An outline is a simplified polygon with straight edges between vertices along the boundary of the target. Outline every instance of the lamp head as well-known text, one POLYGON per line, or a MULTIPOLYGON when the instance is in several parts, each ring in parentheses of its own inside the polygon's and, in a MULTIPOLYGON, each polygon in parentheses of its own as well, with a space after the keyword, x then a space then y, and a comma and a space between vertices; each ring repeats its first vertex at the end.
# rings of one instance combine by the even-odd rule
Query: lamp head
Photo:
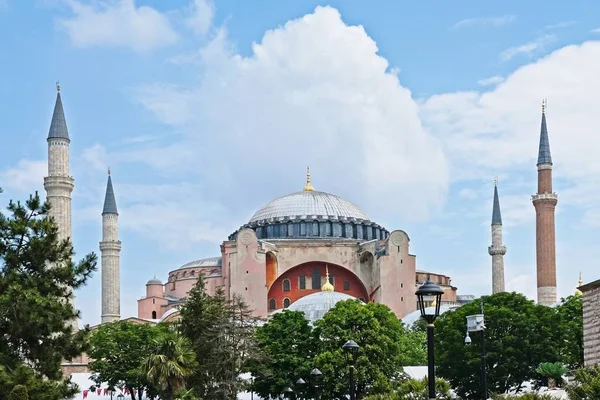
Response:
POLYGON ((322 375, 322 373, 319 369, 315 368, 310 372, 311 377, 312 376, 318 377, 322 375))
POLYGON ((465 344, 471 344, 472 342, 472 341, 468 333, 468 331, 464 341, 465 344))
POLYGON ((422 316, 428 323, 432 324, 439 315, 440 314, 441 298, 444 292, 443 289, 428 278, 427 278, 423 285, 416 291, 418 306, 422 316), (426 303, 432 299, 433 310, 427 310, 426 303))

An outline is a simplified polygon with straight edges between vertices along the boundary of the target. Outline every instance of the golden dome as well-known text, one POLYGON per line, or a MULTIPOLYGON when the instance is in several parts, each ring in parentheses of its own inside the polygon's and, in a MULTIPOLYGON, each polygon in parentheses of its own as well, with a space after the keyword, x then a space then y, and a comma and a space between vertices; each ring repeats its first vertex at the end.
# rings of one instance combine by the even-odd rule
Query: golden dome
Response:
POLYGON ((581 275, 581 272, 579 275, 578 286, 575 291, 575 296, 582 296, 582 293, 580 289, 578 288, 580 287, 584 284, 583 283, 581 275))
POLYGON ((321 289, 323 290, 321 291, 326 291, 333 292, 334 290, 334 286, 331 284, 329 276, 328 266, 326 264, 326 281, 323 285, 321 289))

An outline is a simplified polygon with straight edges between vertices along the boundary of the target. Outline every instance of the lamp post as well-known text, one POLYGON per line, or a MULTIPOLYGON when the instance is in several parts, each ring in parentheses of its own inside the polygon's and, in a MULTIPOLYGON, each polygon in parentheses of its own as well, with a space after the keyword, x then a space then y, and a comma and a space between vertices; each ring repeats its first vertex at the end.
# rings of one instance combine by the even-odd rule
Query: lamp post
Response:
POLYGON ((416 291, 417 301, 421 316, 427 323, 427 336, 428 358, 428 398, 431 400, 435 400, 435 373, 434 350, 434 327, 433 323, 440 313, 441 297, 444 292, 441 288, 428 278, 427 278, 423 285, 416 291), (434 307, 426 307, 426 302, 431 300, 433 300, 432 305, 434 307))
POLYGON ((346 352, 347 356, 347 361, 349 365, 350 369, 349 374, 349 384, 350 400, 355 400, 355 395, 354 372, 354 366, 356 361, 356 357, 358 350, 360 346, 356 342, 352 340, 348 340, 342 347, 345 352, 346 352))
POLYGON ((484 316, 483 301, 481 301, 481 313, 479 314, 471 315, 466 317, 467 321, 467 333, 465 339, 465 344, 469 345, 472 341, 469 335, 470 332, 481 332, 481 390, 482 400, 487 400, 488 396, 487 386, 486 367, 485 333, 484 316))
POLYGON ((310 372, 311 379, 313 380, 313 384, 315 389, 315 400, 319 400, 320 399, 320 395, 319 391, 318 382, 322 375, 322 373, 319 369, 315 368, 310 372))

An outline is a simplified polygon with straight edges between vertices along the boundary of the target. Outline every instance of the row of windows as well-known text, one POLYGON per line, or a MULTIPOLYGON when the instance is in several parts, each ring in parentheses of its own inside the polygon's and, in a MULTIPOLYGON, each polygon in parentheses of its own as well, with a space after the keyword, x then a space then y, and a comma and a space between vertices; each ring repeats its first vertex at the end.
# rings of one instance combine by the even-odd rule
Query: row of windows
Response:
MULTIPOLYGON (((311 289, 317 290, 321 289, 321 275, 320 271, 317 267, 313 272, 311 289)), ((303 274, 298 277, 298 287, 301 291, 306 289, 306 275, 303 274)), ((291 281, 287 278, 282 281, 282 288, 285 293, 291 291, 291 281)), ((344 280, 343 285, 343 291, 350 291, 350 284, 349 280, 344 280)), ((329 275, 329 282, 333 285, 335 285, 335 278, 333 275, 329 275)))
POLYGON ((287 237, 342 237, 371 240, 376 239, 385 239, 388 233, 380 227, 368 226, 362 224, 322 221, 315 221, 313 222, 298 222, 278 223, 266 226, 259 226, 255 228, 256 234, 259 239, 287 237))

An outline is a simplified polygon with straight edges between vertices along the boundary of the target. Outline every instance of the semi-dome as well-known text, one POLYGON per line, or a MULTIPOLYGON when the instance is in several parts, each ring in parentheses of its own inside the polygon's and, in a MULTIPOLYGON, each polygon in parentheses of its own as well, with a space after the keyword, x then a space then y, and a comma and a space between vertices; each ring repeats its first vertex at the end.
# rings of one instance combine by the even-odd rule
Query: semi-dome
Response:
POLYGON ((296 218, 309 218, 313 216, 328 217, 334 217, 338 219, 353 219, 369 220, 366 214, 359 208, 350 202, 335 195, 318 191, 307 191, 305 190, 280 197, 270 202, 255 213, 249 223, 273 219, 278 219, 287 217, 291 219, 296 218))
POLYGON ((351 300, 356 300, 356 298, 347 294, 333 291, 323 291, 315 293, 303 297, 291 304, 287 309, 291 311, 299 311, 304 313, 306 319, 311 323, 319 320, 340 301, 351 300))

